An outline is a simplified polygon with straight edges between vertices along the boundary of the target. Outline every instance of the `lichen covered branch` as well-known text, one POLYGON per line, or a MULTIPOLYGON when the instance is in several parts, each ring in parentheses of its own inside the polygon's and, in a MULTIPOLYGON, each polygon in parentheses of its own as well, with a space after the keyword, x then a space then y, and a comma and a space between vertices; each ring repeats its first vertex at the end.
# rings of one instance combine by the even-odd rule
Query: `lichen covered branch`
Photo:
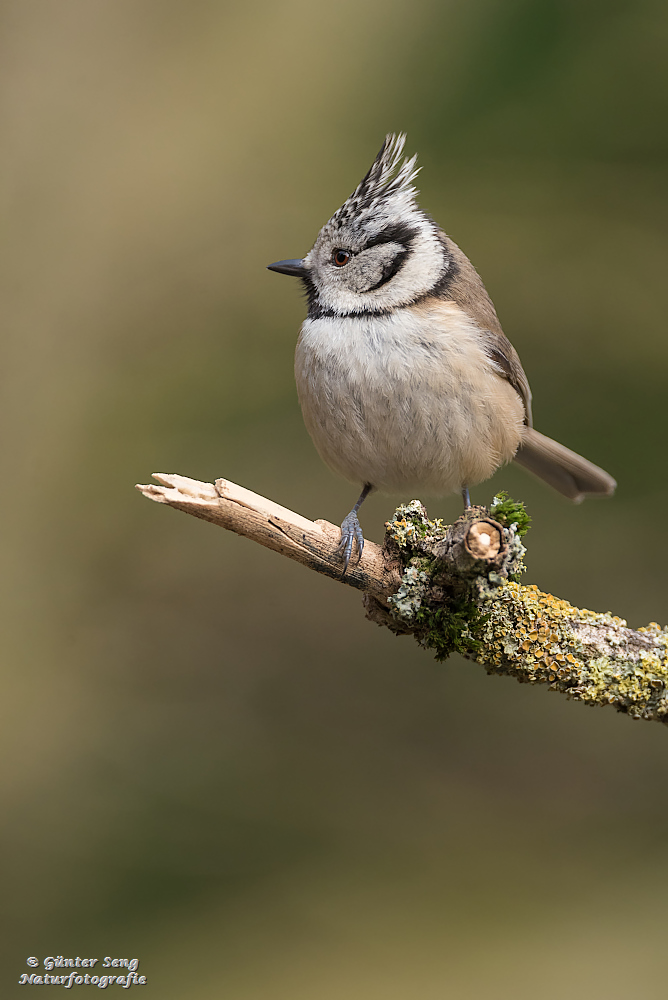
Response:
POLYGON ((668 633, 655 623, 634 631, 619 617, 576 608, 568 602, 519 583, 525 551, 521 539, 528 526, 523 505, 498 497, 489 509, 475 507, 449 528, 430 520, 419 501, 400 507, 387 525, 386 548, 399 550, 404 566, 400 588, 389 600, 390 613, 372 597, 366 597, 368 617, 392 628, 412 632, 423 646, 434 649, 439 660, 455 650, 486 667, 487 672, 515 676, 520 682, 541 683, 591 705, 610 704, 633 717, 668 722, 668 633), (481 535, 486 540, 494 530, 500 534, 485 554, 480 548, 481 529, 491 522, 489 529, 481 535))
POLYGON ((367 540, 362 560, 343 576, 337 550, 339 528, 324 521, 313 522, 243 488, 219 479, 215 486, 177 476, 155 475, 162 486, 137 486, 145 496, 213 522, 251 538, 319 572, 364 591, 367 617, 399 634, 413 634, 419 643, 444 660, 453 650, 485 666, 487 672, 515 676, 520 682, 540 683, 591 705, 611 704, 631 717, 668 722, 668 632, 655 623, 633 631, 623 619, 574 607, 565 601, 519 583, 525 550, 522 540, 529 521, 523 506, 501 495, 488 508, 472 508, 450 526, 429 518, 419 500, 400 506, 387 526, 383 548, 367 540))

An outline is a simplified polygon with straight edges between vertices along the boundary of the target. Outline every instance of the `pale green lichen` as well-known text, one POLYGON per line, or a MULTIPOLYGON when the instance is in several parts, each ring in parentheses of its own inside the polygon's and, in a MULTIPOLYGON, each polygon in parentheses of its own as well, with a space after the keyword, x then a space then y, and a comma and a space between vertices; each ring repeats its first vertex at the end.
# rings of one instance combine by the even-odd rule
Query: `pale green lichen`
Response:
POLYGON ((414 500, 398 507, 392 519, 385 523, 386 532, 402 551, 406 551, 420 542, 428 541, 442 536, 447 528, 441 519, 429 520, 426 510, 419 500, 414 500))
POLYGON ((431 565, 427 560, 415 558, 404 570, 400 586, 396 593, 388 598, 388 603, 391 607, 396 618, 409 623, 413 623, 419 611, 424 597, 429 588, 431 578, 430 573, 431 565))
MULTIPOLYGON (((521 540, 521 534, 516 523, 513 523, 509 526, 503 528, 504 541, 508 549, 508 553, 503 567, 507 577, 517 583, 522 574, 527 570, 523 560, 527 550, 521 540)), ((487 575, 487 579, 492 583, 501 584, 506 578, 501 574, 491 570, 487 575)))

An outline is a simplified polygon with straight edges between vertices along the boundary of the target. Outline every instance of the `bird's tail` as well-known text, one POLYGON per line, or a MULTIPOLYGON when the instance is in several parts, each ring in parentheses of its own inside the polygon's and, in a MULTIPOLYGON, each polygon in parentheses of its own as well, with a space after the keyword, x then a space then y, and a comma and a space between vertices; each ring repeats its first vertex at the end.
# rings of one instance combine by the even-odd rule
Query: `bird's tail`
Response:
POLYGON ((525 428, 522 441, 514 459, 519 464, 546 482, 560 493, 577 503, 589 496, 609 496, 613 494, 617 484, 613 478, 602 469, 555 441, 530 428, 525 428))

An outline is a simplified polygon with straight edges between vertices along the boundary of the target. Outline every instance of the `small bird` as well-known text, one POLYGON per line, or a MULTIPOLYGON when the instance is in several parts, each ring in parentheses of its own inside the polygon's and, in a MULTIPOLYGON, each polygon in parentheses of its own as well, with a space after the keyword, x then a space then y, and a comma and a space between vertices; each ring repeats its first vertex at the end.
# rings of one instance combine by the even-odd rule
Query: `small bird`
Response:
POLYGON ((358 500, 341 524, 340 554, 345 574, 355 545, 359 562, 365 544, 357 513, 365 498, 374 490, 401 493, 423 491, 441 496, 461 491, 466 509, 470 506, 469 487, 488 479, 499 466, 513 459, 571 500, 612 495, 617 484, 607 472, 532 428, 531 391, 517 353, 502 331, 496 311, 475 268, 455 243, 419 207, 415 197, 416 157, 402 159, 405 134, 389 134, 363 180, 322 229, 306 257, 275 262, 268 269, 301 278, 307 294, 308 312, 297 343, 295 361, 296 384, 305 424, 322 459, 336 472, 363 487, 358 500))

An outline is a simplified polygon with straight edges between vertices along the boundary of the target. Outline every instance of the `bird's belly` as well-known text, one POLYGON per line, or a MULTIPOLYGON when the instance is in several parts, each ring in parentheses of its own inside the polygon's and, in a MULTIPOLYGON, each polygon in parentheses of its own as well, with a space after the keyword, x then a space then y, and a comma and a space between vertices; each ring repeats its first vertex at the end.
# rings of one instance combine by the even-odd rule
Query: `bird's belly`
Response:
POLYGON ((494 371, 482 347, 478 328, 458 311, 448 331, 436 333, 419 317, 406 310, 388 317, 306 320, 297 348, 295 367, 298 393, 306 426, 323 460, 344 478, 391 492, 422 491, 443 495, 488 478, 498 466, 513 457, 520 439, 524 410, 516 391, 494 371))

